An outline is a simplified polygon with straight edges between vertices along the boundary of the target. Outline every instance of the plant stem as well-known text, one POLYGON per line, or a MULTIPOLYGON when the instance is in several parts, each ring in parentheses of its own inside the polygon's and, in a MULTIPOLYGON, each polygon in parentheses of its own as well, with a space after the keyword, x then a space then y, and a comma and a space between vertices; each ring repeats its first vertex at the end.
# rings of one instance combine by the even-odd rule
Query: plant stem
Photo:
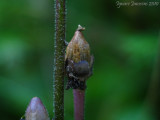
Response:
POLYGON ((55 116, 54 120, 64 120, 64 65, 65 47, 65 12, 65 0, 55 0, 55 50, 54 69, 54 110, 55 116))
POLYGON ((85 94, 85 90, 73 89, 74 101, 74 114, 75 120, 84 120, 84 106, 85 94))

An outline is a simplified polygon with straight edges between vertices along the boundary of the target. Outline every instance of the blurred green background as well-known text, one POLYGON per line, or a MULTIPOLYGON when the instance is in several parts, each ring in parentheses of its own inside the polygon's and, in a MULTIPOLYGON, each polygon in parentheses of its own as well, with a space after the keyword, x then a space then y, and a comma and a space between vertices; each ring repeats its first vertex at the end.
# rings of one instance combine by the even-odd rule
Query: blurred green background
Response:
MULTIPOLYGON (((95 56, 94 70, 94 74, 87 82, 87 86, 85 110, 85 114, 86 120, 154 120, 155 116, 151 111, 150 104, 147 100, 156 56, 158 49, 158 37, 160 25, 160 5, 151 7, 137 6, 132 7, 128 6, 117 8, 115 0, 67 0, 66 33, 66 37, 67 41, 70 41, 79 23, 87 28, 83 33, 91 48, 91 53, 95 56)), ((54 0, 0 0, 0 120, 19 120, 24 113, 29 102, 32 97, 36 96, 40 97, 48 110, 50 117, 54 117, 53 108, 53 75, 54 43, 54 0)), ((73 120, 73 101, 72 90, 65 91, 65 120, 73 120)))

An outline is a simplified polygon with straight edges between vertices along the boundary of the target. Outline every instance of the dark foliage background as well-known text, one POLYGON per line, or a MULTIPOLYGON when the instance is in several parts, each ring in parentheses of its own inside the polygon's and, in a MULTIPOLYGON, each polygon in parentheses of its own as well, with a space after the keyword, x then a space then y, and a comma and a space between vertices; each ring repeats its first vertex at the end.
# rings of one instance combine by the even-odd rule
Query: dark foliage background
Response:
MULTIPOLYGON (((147 99, 148 99, 149 88, 153 72, 153 66, 155 61, 158 45, 158 34, 160 26, 160 5, 158 6, 147 7, 141 6, 134 7, 128 6, 117 8, 115 0, 78 0, 67 0, 67 24, 66 37, 67 41, 70 41, 78 24, 86 27, 84 34, 91 47, 91 52, 95 55, 94 74, 87 82, 86 103, 85 112, 86 120, 154 120, 155 116, 150 111, 150 104, 147 99)), ((54 40, 54 0, 0 0, 0 118, 4 120, 18 120, 25 112, 25 110, 31 98, 35 96, 40 97, 46 106, 51 117, 53 117, 53 82, 54 40)), ((72 90, 65 91, 65 120, 73 120, 73 101, 72 90)))

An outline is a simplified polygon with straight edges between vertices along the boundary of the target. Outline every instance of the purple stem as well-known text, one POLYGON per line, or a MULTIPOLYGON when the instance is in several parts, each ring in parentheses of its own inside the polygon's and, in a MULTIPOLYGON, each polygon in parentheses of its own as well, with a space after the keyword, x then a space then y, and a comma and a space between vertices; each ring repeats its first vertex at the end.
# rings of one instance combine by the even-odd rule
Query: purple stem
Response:
POLYGON ((84 104, 85 94, 85 90, 81 90, 75 89, 73 90, 74 100, 74 114, 75 120, 84 120, 84 104))

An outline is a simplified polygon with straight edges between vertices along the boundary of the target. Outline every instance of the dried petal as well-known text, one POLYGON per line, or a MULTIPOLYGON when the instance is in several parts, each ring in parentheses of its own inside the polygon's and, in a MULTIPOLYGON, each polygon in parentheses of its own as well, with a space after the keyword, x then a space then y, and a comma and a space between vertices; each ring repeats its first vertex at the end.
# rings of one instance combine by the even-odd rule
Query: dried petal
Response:
POLYGON ((69 43, 66 50, 66 59, 72 60, 73 62, 77 63, 81 61, 85 61, 84 60, 88 62, 89 64, 90 62, 90 47, 88 43, 85 39, 81 31, 85 29, 83 28, 79 25, 77 30, 74 35, 72 39, 69 43))

